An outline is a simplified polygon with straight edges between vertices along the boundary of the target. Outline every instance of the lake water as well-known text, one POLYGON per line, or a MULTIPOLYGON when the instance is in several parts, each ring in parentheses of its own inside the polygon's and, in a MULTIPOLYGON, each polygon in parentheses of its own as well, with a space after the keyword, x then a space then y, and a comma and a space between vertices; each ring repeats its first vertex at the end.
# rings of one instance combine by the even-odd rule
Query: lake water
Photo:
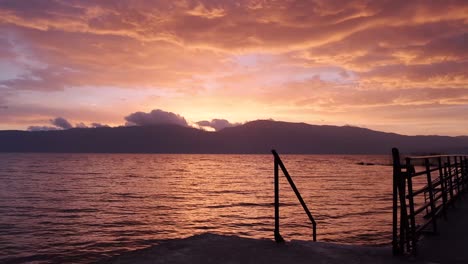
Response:
MULTIPOLYGON (((0 262, 78 262, 87 263, 130 250, 146 247, 162 239, 179 238, 207 232, 258 238, 272 238, 274 225, 273 192, 273 155, 175 155, 143 154, 0 154, 0 262)), ((392 170, 390 156, 362 156, 282 155, 283 161, 317 222, 317 240, 349 244, 387 245, 391 242, 392 170), (377 165, 371 166, 361 166, 358 162, 369 162, 377 165)), ((280 174, 281 232, 286 240, 299 239, 312 240, 311 224, 285 178, 280 174)))

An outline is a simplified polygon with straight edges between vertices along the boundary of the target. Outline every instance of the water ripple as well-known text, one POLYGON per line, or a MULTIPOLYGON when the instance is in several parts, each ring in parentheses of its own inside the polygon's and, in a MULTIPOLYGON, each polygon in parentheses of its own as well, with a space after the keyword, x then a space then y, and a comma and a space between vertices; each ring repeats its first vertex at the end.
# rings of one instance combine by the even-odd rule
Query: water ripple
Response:
MULTIPOLYGON (((87 263, 125 251, 144 247, 157 243, 160 239, 177 238, 208 232, 244 236, 256 238, 271 238, 273 231, 273 174, 270 155, 185 155, 81 154, 0 154, 0 263, 87 263)), ((379 166, 361 166, 356 164, 363 161, 376 164, 388 164, 387 156, 344 156, 284 155, 283 160, 316 220, 318 225, 318 240, 352 244, 383 245, 390 241, 391 211, 391 167, 379 166)), ((280 177, 280 210, 282 235, 287 239, 311 240, 311 224, 283 176, 280 177)))

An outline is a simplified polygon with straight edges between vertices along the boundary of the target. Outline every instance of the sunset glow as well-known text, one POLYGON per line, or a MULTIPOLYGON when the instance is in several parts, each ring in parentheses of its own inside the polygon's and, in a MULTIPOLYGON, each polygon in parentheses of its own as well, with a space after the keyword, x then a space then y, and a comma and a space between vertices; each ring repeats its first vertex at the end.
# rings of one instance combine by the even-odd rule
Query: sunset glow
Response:
POLYGON ((70 0, 34 1, 0 0, 0 129, 26 129, 31 126, 48 126, 55 117, 64 117, 74 126, 96 123, 114 126, 125 125, 129 114, 159 109, 179 115, 191 125, 204 120, 225 119, 234 124, 259 119, 270 119, 315 124, 350 125, 404 134, 468 135, 468 1, 462 1, 253 1, 86 1, 70 0))

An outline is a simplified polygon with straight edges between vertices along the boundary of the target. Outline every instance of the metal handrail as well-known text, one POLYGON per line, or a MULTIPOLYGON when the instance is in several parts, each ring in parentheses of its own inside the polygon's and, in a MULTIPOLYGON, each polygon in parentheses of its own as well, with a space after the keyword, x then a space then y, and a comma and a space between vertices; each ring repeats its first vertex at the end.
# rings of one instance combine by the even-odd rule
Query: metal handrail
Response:
POLYGON ((446 157, 454 157, 465 156, 465 154, 445 154, 443 155, 435 155, 417 156, 409 156, 406 158, 412 159, 410 160, 423 159, 434 159, 446 157))
POLYGON ((392 242, 394 255, 405 254, 417 255, 417 246, 419 238, 423 232, 438 233, 437 218, 441 215, 446 216, 446 212, 448 205, 453 204, 456 199, 464 192, 468 190, 468 155, 447 155, 407 157, 403 160, 405 164, 401 164, 401 158, 398 148, 392 148, 393 166, 393 235, 392 242), (426 184, 421 188, 413 189, 413 177, 426 177, 426 184), (424 200, 422 206, 420 202, 415 202, 420 195, 424 195, 424 200), (424 220, 415 217, 425 211, 424 220), (422 163, 415 167, 414 161, 422 163))
POLYGON ((275 150, 271 150, 274 157, 274 175, 275 203, 274 201, 275 207, 275 226, 274 237, 276 242, 284 242, 284 240, 280 234, 279 225, 279 167, 287 179, 303 208, 308 217, 312 224, 313 234, 313 241, 316 242, 316 222, 313 217, 303 199, 287 170, 278 154, 275 150))

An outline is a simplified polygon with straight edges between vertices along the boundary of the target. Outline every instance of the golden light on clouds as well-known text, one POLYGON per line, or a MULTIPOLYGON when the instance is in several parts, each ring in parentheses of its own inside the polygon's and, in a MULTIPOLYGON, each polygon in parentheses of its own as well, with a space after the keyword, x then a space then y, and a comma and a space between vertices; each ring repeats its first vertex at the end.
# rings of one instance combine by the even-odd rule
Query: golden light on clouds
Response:
POLYGON ((468 122, 465 117, 468 109, 468 3, 464 1, 190 1, 112 1, 104 2, 69 0, 39 1, 0 0, 0 129, 24 129, 31 125, 46 125, 51 118, 63 115, 74 124, 94 122, 113 125, 125 125, 124 117, 134 112, 161 109, 181 115, 191 123, 219 118, 237 122, 268 118, 317 124, 354 125, 406 134, 436 134, 455 135, 468 134, 468 122))

